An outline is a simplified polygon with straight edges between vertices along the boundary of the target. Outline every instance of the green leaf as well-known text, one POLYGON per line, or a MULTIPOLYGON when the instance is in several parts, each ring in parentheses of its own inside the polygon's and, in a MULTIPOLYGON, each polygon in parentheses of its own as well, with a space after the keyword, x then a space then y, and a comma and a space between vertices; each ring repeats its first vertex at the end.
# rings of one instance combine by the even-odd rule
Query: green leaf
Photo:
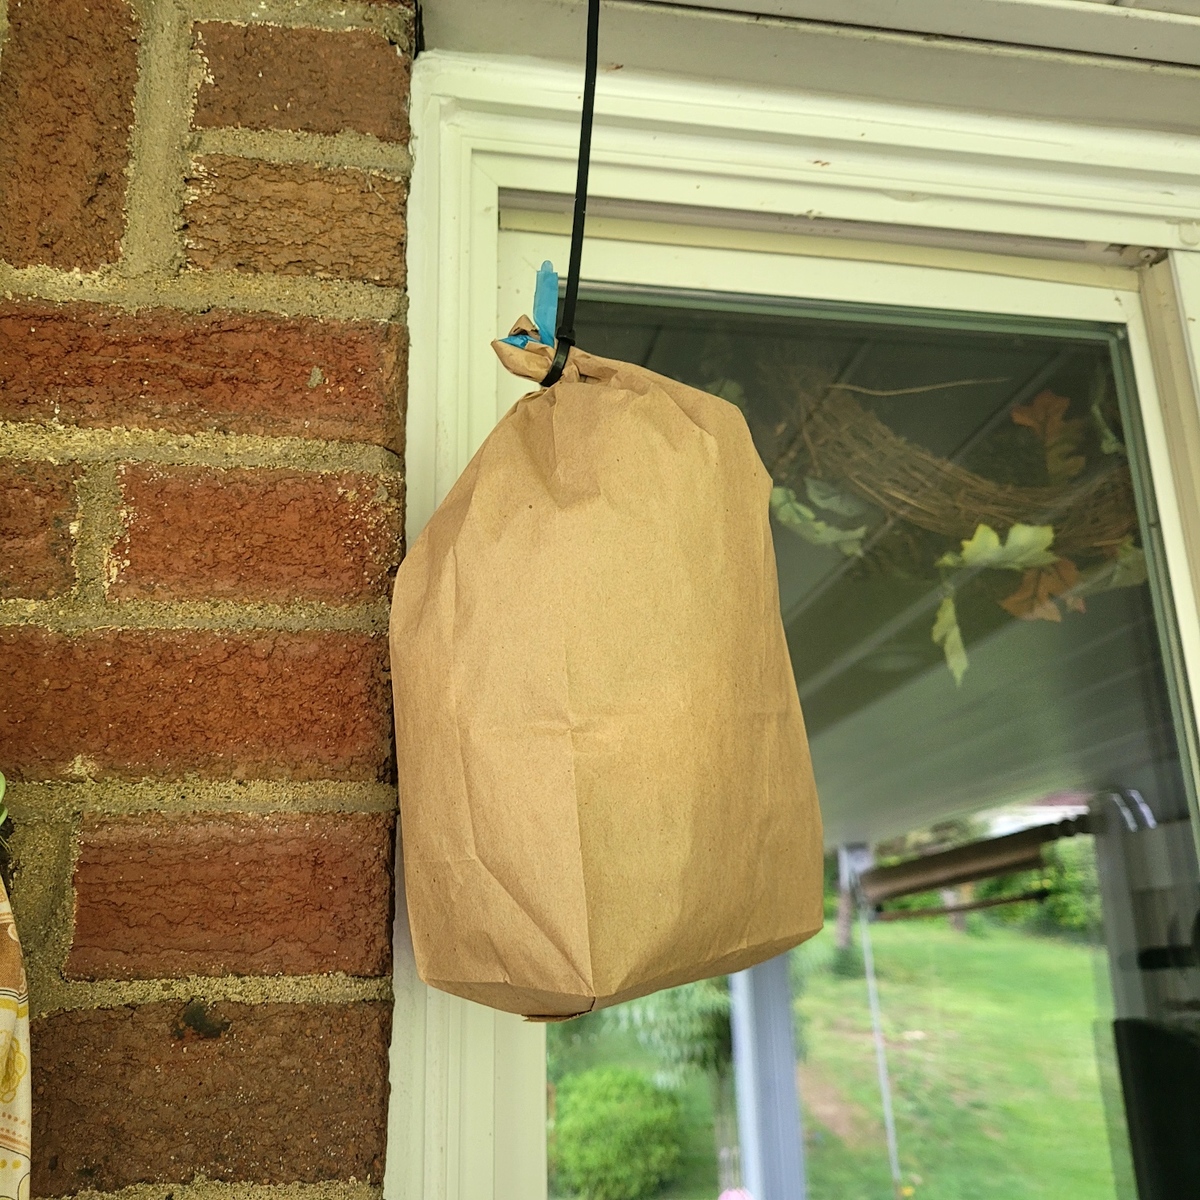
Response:
POLYGON ((962 551, 947 553, 938 560, 938 567, 1001 568, 1022 571, 1034 567, 1051 565, 1059 557, 1049 549, 1054 537, 1054 528, 1049 525, 1034 526, 1016 523, 1009 530, 1004 543, 989 525, 979 524, 971 539, 962 542, 962 551))
POLYGON ((1126 455, 1126 448, 1107 423, 1098 405, 1092 405, 1091 414, 1100 437, 1100 451, 1107 455, 1117 454, 1126 455))
POLYGON ((770 505, 772 512, 779 523, 814 545, 835 546, 848 556, 857 556, 862 554, 861 542, 867 531, 866 525, 849 530, 843 529, 818 519, 812 509, 800 502, 791 488, 776 487, 772 489, 770 505))
POLYGON ((1135 545, 1130 536, 1121 544, 1114 558, 1084 573, 1072 592, 1077 595, 1089 595, 1119 588, 1139 586, 1147 581, 1148 575, 1145 552, 1135 545))
POLYGON ((1144 551, 1133 544, 1132 538, 1127 538, 1119 548, 1111 586, 1115 588, 1138 586, 1146 582, 1148 578, 1147 564, 1144 551))
POLYGON ((704 389, 710 393, 728 401, 744 412, 746 408, 746 398, 744 388, 737 380, 726 378, 719 378, 708 383, 704 389))
POLYGON ((969 664, 958 622, 954 597, 950 595, 943 599, 938 609, 930 636, 934 643, 942 646, 947 665, 954 678, 956 686, 960 686, 969 664))
POLYGON ((825 481, 812 477, 805 477, 805 488, 808 499, 817 506, 830 512, 850 519, 861 518, 869 512, 869 506, 858 497, 844 493, 825 481))
POLYGON ((1100 437, 1100 451, 1106 455, 1117 454, 1126 455, 1126 449, 1124 445, 1109 425, 1103 413, 1103 406, 1107 391, 1107 375, 1102 369, 1098 369, 1092 381, 1090 413, 1100 437))

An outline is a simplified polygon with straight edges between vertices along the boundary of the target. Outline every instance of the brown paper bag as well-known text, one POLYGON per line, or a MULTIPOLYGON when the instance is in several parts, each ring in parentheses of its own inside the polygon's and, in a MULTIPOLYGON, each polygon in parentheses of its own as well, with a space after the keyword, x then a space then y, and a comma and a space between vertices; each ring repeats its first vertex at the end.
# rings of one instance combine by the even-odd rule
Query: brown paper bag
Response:
MULTIPOLYGON (((804 941, 822 924, 822 836, 807 744, 780 615, 774 554, 768 520, 769 480, 740 411, 726 401, 633 366, 574 351, 559 383, 520 399, 491 433, 411 549, 397 576, 390 628, 406 895, 418 972, 432 986, 502 1010, 543 1018, 564 1017, 754 964, 804 941)), ((549 369, 550 349, 494 344, 508 369, 537 381, 549 369)))

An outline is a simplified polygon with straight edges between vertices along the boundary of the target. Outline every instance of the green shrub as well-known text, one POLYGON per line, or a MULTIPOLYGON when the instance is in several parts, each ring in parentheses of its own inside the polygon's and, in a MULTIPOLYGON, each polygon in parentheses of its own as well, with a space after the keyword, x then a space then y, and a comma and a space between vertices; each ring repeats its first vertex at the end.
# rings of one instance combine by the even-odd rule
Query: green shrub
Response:
POLYGON ((1044 903, 1035 926, 1046 931, 1086 934, 1099 928, 1101 921, 1099 887, 1092 837, 1078 836, 1049 845, 1044 853, 1047 864, 1048 883, 1053 893, 1044 903))
POLYGON ((1021 904, 988 910, 987 917, 991 923, 1023 927, 1033 932, 1049 934, 1088 935, 1099 928, 1101 921, 1100 898, 1092 838, 1084 834, 1045 846, 1043 851, 1044 867, 1040 870, 983 880, 976 886, 975 895, 980 899, 1017 895, 1040 886, 1046 886, 1052 894, 1041 904, 1021 904))
POLYGON ((640 1073, 626 1068, 598 1067, 564 1079, 558 1089, 554 1138, 557 1180, 566 1188, 590 1200, 640 1200, 653 1194, 674 1176, 682 1158, 682 1135, 679 1103, 674 1094, 656 1086, 640 1073))

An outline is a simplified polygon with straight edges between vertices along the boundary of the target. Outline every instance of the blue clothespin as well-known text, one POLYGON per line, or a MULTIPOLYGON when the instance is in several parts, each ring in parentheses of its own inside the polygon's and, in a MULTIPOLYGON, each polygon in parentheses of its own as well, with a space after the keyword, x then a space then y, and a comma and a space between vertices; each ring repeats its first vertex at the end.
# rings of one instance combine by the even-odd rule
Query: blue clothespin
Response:
POLYGON ((516 334, 500 339, 504 343, 524 348, 534 340, 548 346, 555 346, 554 330, 557 317, 559 294, 559 278, 551 262, 547 260, 543 263, 536 276, 532 318, 538 330, 538 338, 528 334, 516 334))

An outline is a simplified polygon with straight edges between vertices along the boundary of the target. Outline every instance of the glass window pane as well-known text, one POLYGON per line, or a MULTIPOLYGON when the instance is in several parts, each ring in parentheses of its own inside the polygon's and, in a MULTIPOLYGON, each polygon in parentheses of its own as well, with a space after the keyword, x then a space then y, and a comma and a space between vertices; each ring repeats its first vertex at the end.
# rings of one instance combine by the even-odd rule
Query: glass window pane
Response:
POLYGON ((581 343, 596 353, 625 358, 740 403, 777 488, 791 490, 795 504, 780 495, 775 524, 782 607, 798 685, 820 775, 822 807, 834 843, 908 830, 939 815, 1042 793, 1120 783, 1153 792, 1171 813, 1186 814, 1186 796, 1145 574, 1138 518, 1125 455, 1111 339, 1098 329, 1037 334, 1034 325, 997 333, 944 319, 940 327, 776 313, 719 312, 592 300, 579 321, 581 343), (936 616, 951 591, 963 645, 956 687, 945 647, 931 637, 936 616), (1029 546, 962 552, 980 526, 1003 537, 1014 523, 1040 529, 1029 546))
MULTIPOLYGON (((724 397, 741 408, 773 481, 772 510, 782 612, 809 734, 829 847, 864 843, 898 857, 1088 812, 1095 836, 1055 844, 1039 871, 903 901, 898 908, 968 906, 1046 890, 1050 898, 931 919, 875 921, 872 928, 904 1186, 931 1197, 1108 1197, 1134 1194, 1111 1020, 1117 1017, 1127 1102, 1140 1071, 1154 1076, 1140 1020, 1188 1036, 1200 1010, 1200 970, 1188 959, 1198 889, 1188 804, 1193 768, 1182 760, 1177 732, 1190 717, 1168 684, 1171 608, 1157 565, 1152 499, 1143 487, 1134 397, 1121 330, 1080 324, 893 310, 595 292, 581 301, 576 330, 583 349, 635 363, 724 397), (1146 948, 1166 956, 1167 967, 1147 967, 1146 948)), ((860 949, 834 921, 792 963, 811 1197, 817 1200, 890 1195, 891 1183, 860 949)), ((553 1083, 567 1087, 597 1063, 619 1063, 678 1093, 687 1144, 665 1196, 706 1196, 737 1181, 731 1098, 722 1068, 672 1060, 671 1000, 652 1016, 614 1012, 551 1031, 553 1083)), ((1140 1172, 1157 1151, 1134 1132, 1140 1172)))

